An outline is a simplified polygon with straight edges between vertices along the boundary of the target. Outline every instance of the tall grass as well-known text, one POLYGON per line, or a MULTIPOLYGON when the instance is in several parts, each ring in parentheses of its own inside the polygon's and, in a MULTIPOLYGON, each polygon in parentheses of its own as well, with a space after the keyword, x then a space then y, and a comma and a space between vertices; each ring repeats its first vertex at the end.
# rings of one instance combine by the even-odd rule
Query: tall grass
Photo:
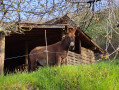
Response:
POLYGON ((69 65, 58 67, 47 67, 41 68, 38 70, 34 72, 28 73, 29 72, 25 72, 14 74, 10 74, 5 76, 3 75, 0 76, 0 90, 28 90, 34 90, 32 89, 39 90, 108 90, 118 90, 119 88, 119 60, 117 60, 110 64, 108 63, 110 62, 105 61, 91 65, 69 65))

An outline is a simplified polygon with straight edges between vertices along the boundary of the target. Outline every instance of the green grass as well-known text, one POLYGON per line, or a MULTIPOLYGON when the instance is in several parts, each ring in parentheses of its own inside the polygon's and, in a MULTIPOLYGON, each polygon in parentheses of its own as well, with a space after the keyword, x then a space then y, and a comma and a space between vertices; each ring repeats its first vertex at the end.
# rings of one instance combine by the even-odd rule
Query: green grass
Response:
POLYGON ((91 65, 87 65, 81 66, 83 65, 79 65, 73 66, 75 65, 70 65, 58 67, 49 67, 42 68, 37 71, 30 73, 25 72, 14 74, 10 74, 6 76, 2 75, 0 77, 0 90, 37 90, 118 90, 119 88, 119 60, 116 60, 110 64, 109 63, 108 61, 105 61, 91 65))

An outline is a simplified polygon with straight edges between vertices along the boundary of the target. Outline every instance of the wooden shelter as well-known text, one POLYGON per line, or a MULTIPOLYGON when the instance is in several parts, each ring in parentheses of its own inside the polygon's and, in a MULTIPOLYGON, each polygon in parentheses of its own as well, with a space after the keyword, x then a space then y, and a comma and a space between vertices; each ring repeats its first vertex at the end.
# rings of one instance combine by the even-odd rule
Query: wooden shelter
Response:
POLYGON ((6 42, 5 51, 5 62, 4 67, 5 69, 9 69, 11 71, 15 71, 13 70, 17 67, 19 69, 24 68, 20 66, 22 65, 25 66, 29 65, 28 64, 28 56, 27 56, 31 50, 37 46, 45 46, 45 29, 47 33, 47 40, 48 45, 55 43, 61 40, 62 35, 62 31, 65 27, 65 25, 63 24, 54 24, 56 25, 52 24, 41 24, 27 23, 23 24, 22 22, 21 27, 21 28, 25 30, 23 34, 11 34, 10 36, 6 36, 6 40, 5 44, 6 42), (33 28, 30 30, 29 32, 29 28, 33 28))
MULTIPOLYGON (((45 29, 47 33, 47 41, 48 45, 50 45, 57 42, 61 40, 62 36, 62 33, 65 28, 65 27, 68 23, 69 27, 69 28, 73 28, 75 25, 73 21, 66 15, 60 18, 54 19, 43 24, 25 23, 21 23, 21 28, 25 30, 23 34, 11 34, 10 36, 6 36, 6 39, 5 44, 6 42, 5 49, 5 61, 4 66, 5 70, 7 70, 14 71, 15 69, 16 68, 21 70, 27 68, 28 62, 28 55, 29 53, 34 47, 39 46, 45 46, 45 29)), ((92 41, 90 37, 85 34, 84 32, 79 29, 78 28, 76 32, 75 51, 73 52, 69 52, 68 58, 65 63, 64 61, 63 63, 72 64, 76 64, 81 62, 79 61, 83 60, 84 64, 87 60, 88 64, 90 62, 95 62, 95 58, 94 53, 103 53, 103 51, 97 44, 92 41), (71 63, 72 62, 74 63, 71 63)))

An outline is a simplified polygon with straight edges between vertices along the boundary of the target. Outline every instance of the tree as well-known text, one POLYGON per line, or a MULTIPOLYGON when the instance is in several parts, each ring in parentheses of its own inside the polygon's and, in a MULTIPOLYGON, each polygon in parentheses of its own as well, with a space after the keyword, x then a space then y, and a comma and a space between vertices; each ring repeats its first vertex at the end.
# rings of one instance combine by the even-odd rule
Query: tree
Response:
POLYGON ((85 8, 84 12, 79 11, 79 15, 78 13, 76 17, 75 15, 74 21, 78 24, 79 24, 79 25, 81 29, 82 30, 86 33, 99 45, 105 50, 105 53, 111 53, 108 55, 109 57, 114 55, 115 53, 115 57, 117 56, 119 44, 118 40, 119 38, 118 39, 119 31, 119 16, 118 18, 119 12, 119 5, 118 7, 119 1, 117 0, 108 0, 104 1, 102 0, 102 3, 101 4, 97 3, 93 6, 95 6, 94 12, 90 11, 90 8, 85 8))

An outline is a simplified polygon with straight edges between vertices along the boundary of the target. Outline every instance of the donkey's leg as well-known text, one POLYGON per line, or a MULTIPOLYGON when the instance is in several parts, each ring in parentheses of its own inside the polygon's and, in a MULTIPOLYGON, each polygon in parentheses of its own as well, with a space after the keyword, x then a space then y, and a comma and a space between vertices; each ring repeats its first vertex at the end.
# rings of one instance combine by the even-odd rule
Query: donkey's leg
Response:
POLYGON ((57 55, 56 56, 56 65, 59 66, 61 65, 61 56, 57 55))
POLYGON ((31 71, 34 71, 36 68, 37 64, 36 60, 32 61, 31 62, 31 71))

